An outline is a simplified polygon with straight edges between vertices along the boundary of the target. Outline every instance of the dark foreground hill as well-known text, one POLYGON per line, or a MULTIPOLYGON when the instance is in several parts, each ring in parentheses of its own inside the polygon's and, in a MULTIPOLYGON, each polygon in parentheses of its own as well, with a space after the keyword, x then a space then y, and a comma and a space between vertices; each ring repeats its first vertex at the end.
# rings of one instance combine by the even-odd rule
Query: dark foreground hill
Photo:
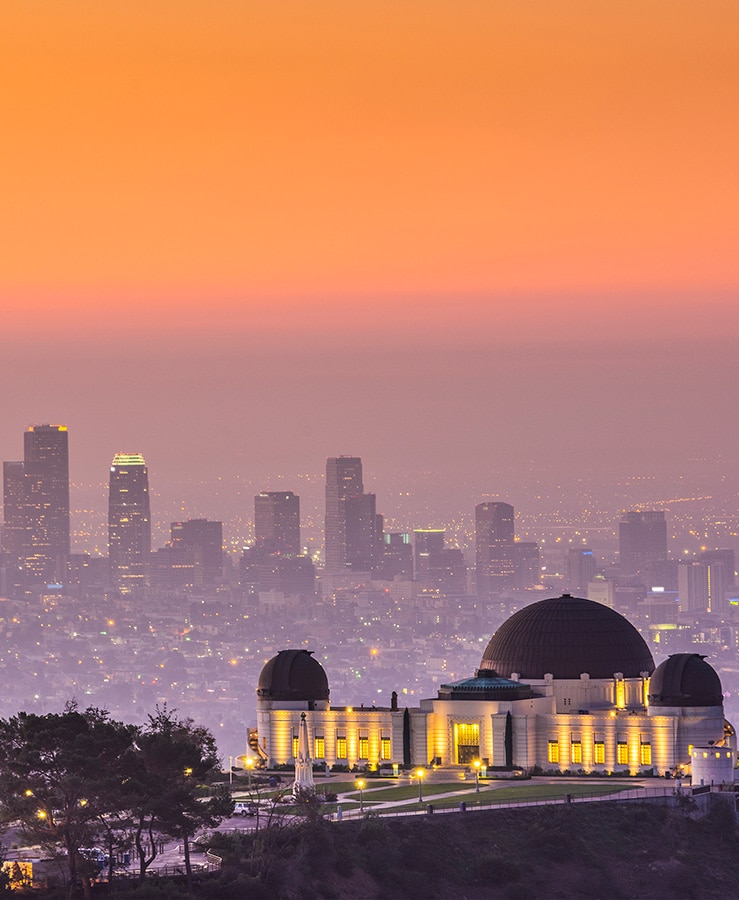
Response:
MULTIPOLYGON (((214 848, 224 859, 222 873, 193 886, 195 896, 221 900, 259 898, 441 898, 605 898, 702 898, 714 896, 739 896, 739 849, 735 816, 728 803, 717 804, 706 818, 696 822, 680 810, 645 804, 594 803, 389 819, 369 818, 360 822, 337 824, 316 820, 259 833, 216 838, 214 848)), ((185 895, 185 885, 149 884, 126 896, 173 897, 185 895)))
POLYGON ((230 839, 223 848, 224 864, 219 886, 222 897, 359 898, 679 898, 739 895, 739 852, 735 816, 728 805, 718 804, 706 819, 694 821, 682 811, 651 805, 598 803, 393 819, 370 818, 358 823, 332 824, 319 821, 284 830, 255 842, 250 838, 230 839))

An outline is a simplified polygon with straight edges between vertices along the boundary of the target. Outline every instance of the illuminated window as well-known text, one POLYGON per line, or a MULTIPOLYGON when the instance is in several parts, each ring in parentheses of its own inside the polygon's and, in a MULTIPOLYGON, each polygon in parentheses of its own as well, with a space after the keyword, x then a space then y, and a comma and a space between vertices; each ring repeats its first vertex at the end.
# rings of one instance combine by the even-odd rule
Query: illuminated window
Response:
POLYGON ((553 763, 559 763, 559 745, 558 741, 554 740, 548 740, 548 762, 553 763))
POLYGON ((385 760, 391 759, 391 743, 390 738, 384 737, 381 740, 381 758, 385 760))
POLYGON ((292 741, 292 757, 297 758, 299 750, 299 739, 297 736, 293 736, 292 741))
POLYGON ((571 759, 572 763, 582 764, 582 744, 580 740, 576 740, 571 742, 571 759))
POLYGON ((367 759, 369 756, 369 739, 365 736, 360 736, 358 740, 358 745, 359 749, 358 756, 361 759, 367 759))
POLYGON ((325 741, 324 737, 320 736, 315 737, 314 757, 319 759, 325 757, 325 741))
POLYGON ((617 764, 622 765, 628 765, 629 760, 628 757, 628 746, 627 742, 623 741, 617 741, 617 764))
POLYGON ((641 742, 640 747, 640 764, 643 766, 652 765, 652 750, 650 742, 641 742))
POLYGON ((336 748, 336 757, 339 759, 347 759, 347 742, 346 737, 341 736, 337 737, 336 748))
POLYGON ((594 764, 599 765, 605 764, 605 745, 604 741, 600 740, 596 740, 594 743, 594 764))

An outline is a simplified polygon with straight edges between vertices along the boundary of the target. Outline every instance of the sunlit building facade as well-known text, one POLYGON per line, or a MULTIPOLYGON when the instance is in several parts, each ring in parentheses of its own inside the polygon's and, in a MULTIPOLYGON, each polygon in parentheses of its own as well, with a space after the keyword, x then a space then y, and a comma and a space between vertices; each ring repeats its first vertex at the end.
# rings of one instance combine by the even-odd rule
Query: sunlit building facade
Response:
POLYGON ((283 650, 263 667, 257 691, 259 751, 272 765, 292 762, 301 713, 306 715, 317 762, 370 768, 397 765, 471 766, 476 759, 489 768, 540 772, 660 774, 690 771, 692 748, 717 745, 736 755, 734 729, 725 721, 720 678, 698 653, 674 654, 656 668, 648 647, 636 629, 621 615, 601 604, 567 595, 526 606, 505 622, 489 642, 474 677, 441 686, 436 697, 424 700, 414 709, 399 708, 396 695, 388 708, 333 707, 330 702, 328 680, 322 665, 306 650, 283 650))

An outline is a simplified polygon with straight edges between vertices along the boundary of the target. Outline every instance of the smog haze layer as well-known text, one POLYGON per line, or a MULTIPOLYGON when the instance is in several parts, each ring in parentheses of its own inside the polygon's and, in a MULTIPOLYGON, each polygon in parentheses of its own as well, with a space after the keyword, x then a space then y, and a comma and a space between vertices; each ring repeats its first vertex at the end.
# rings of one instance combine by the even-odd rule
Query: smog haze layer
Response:
POLYGON ((20 433, 31 422, 64 422, 70 429, 77 548, 105 551, 104 506, 108 465, 115 451, 140 450, 150 465, 156 535, 163 540, 169 520, 191 514, 223 518, 234 544, 248 538, 253 492, 267 487, 295 489, 316 521, 312 541, 320 541, 321 474, 327 455, 359 453, 385 516, 404 527, 452 521, 485 495, 509 499, 522 512, 558 508, 583 492, 608 509, 735 490, 733 468, 738 426, 730 401, 737 379, 739 198, 736 178, 739 11, 733 2, 679 5, 665 2, 491 4, 434 2, 277 4, 184 2, 96 8, 73 0, 54 10, 8 9, 0 43, 8 88, 1 162, 0 370, 4 386, 0 455, 18 459, 20 433))

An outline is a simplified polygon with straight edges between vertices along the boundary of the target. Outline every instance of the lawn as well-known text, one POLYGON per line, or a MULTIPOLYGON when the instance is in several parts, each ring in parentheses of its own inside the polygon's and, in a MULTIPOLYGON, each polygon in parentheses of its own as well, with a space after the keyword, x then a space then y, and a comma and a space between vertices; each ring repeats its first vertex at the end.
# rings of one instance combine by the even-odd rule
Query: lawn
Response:
MULTIPOLYGON (((480 805, 488 806, 496 804, 515 803, 549 800, 563 800, 568 794, 574 797, 593 796, 601 796, 633 789, 632 786, 621 784, 569 784, 560 785, 548 784, 531 784, 506 787, 487 791, 482 787, 479 795, 474 792, 474 785, 465 796, 448 797, 434 801, 432 805, 436 808, 456 808, 463 800, 470 809, 480 805)), ((402 807, 403 811, 412 811, 426 808, 429 804, 425 802, 406 805, 402 807)), ((378 814, 386 811, 378 809, 378 814)), ((426 800, 426 792, 424 788, 424 797, 426 800)))
MULTIPOLYGON (((383 789, 371 790, 367 787, 364 791, 364 802, 391 802, 412 799, 418 796, 418 785, 416 783, 411 785, 396 786, 383 789)), ((462 780, 449 783, 423 783, 423 796, 462 790, 474 789, 474 785, 462 780)), ((351 799, 359 800, 359 791, 344 795, 351 799)))
MULTIPOLYGON (((492 803, 523 803, 534 800, 563 799, 568 793, 574 797, 591 796, 600 796, 630 790, 637 786, 620 782, 609 784, 588 782, 581 784, 535 784, 527 783, 500 787, 484 784, 480 784, 480 794, 476 794, 474 782, 456 781, 452 782, 423 784, 423 799, 440 794, 448 794, 454 791, 464 791, 466 795, 459 797, 451 797, 444 801, 444 806, 455 806, 465 799, 468 805, 479 798, 486 805, 492 803)), ((390 803, 401 800, 412 800, 418 796, 418 785, 410 784, 378 791, 364 791, 364 802, 368 805, 375 803, 390 803)), ((359 792, 345 795, 347 799, 359 800, 359 792)))

